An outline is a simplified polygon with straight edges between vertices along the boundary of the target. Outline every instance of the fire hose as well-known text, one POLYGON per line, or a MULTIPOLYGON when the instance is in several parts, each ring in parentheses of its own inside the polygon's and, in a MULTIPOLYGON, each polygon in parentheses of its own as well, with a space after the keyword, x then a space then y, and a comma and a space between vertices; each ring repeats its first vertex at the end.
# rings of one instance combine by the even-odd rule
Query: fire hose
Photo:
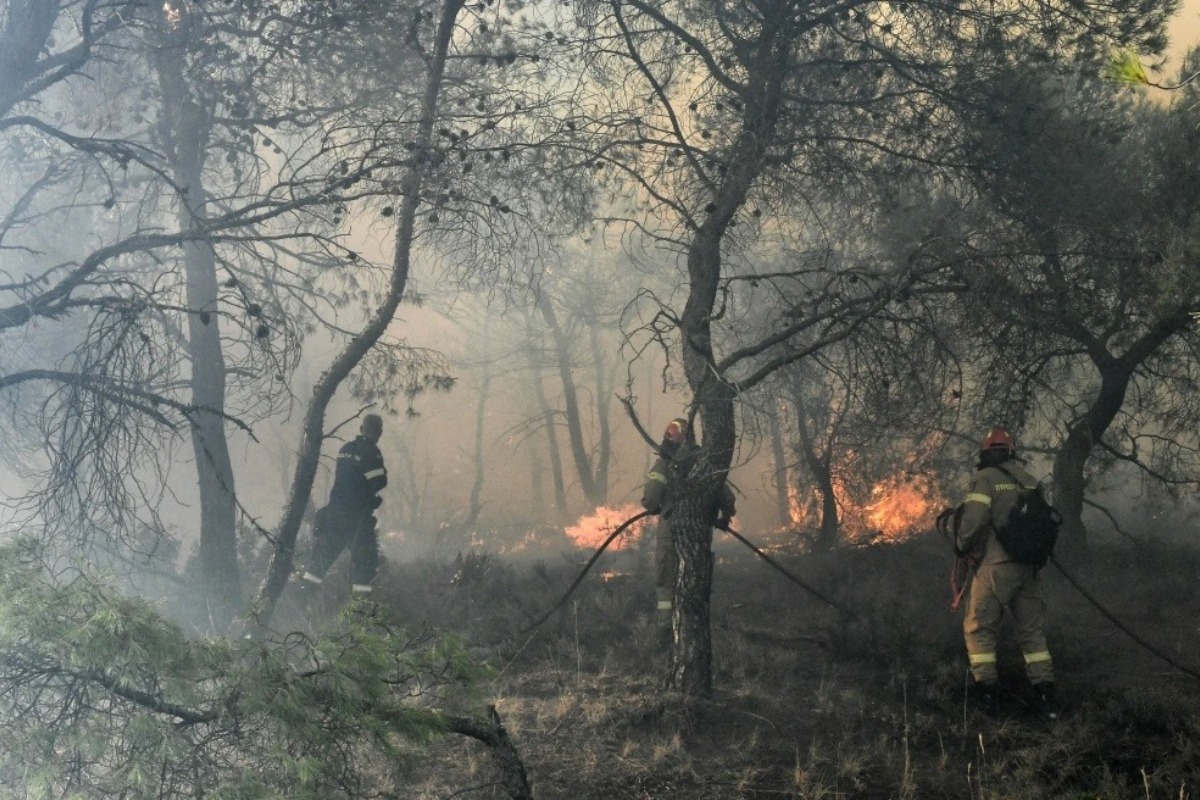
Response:
MULTIPOLYGON (((531 633, 543 624, 556 612, 562 608, 570 597, 579 586, 601 555, 613 541, 634 523, 650 515, 649 511, 643 511, 628 519, 619 526, 601 543, 562 597, 547 611, 535 621, 507 639, 517 638, 531 633)), ((855 615, 811 586, 807 584, 773 559, 743 536, 726 524, 718 527, 746 546, 758 556, 792 582, 809 592, 814 596, 852 619, 858 619, 855 615)))
MULTIPOLYGON (((1095 608, 1116 627, 1148 651, 1176 669, 1194 678, 1200 679, 1200 672, 1180 663, 1135 633, 1085 589, 1062 565, 1057 558, 1051 556, 1050 561, 1076 590, 1095 608)), ((609 545, 633 524, 649 515, 649 511, 643 511, 628 519, 615 529, 596 550, 567 590, 553 606, 534 622, 507 640, 532 633, 543 624, 557 611, 562 608, 609 545)), ((853 619, 858 617, 805 582, 781 565, 743 536, 727 525, 717 526, 733 537, 792 582, 804 589, 815 597, 853 619)), ((969 564, 955 549, 956 561, 952 583, 956 583, 956 578, 962 580, 961 585, 953 586, 956 596, 955 609, 965 590, 969 571, 965 576, 959 568, 969 564)), ((938 519, 938 530, 946 536, 950 514, 943 513, 938 519)))
POLYGON ((717 526, 746 546, 767 563, 782 574, 792 582, 804 589, 814 596, 852 619, 858 619, 855 615, 811 586, 807 584, 781 565, 739 533, 727 525, 717 526))
POLYGON ((532 632, 544 623, 557 611, 562 607, 581 583, 601 555, 614 540, 634 523, 650 515, 650 511, 642 511, 625 521, 612 532, 595 551, 571 585, 559 600, 544 614, 530 625, 515 634, 511 638, 520 637, 532 632))
POLYGON ((1158 657, 1171 666, 1196 679, 1200 679, 1200 672, 1181 664, 1162 651, 1139 636, 1126 626, 1097 600, 1069 573, 1065 570, 1057 558, 1051 556, 1050 561, 1076 590, 1107 619, 1116 627, 1149 652, 1158 657))
MULTIPOLYGON (((1200 672, 1180 663, 1164 652, 1138 635, 1122 622, 1090 593, 1065 569, 1057 558, 1051 555, 1049 560, 1080 595, 1119 630, 1149 652, 1176 669, 1194 678, 1200 679, 1200 672)), ((937 530, 946 538, 953 548, 956 558, 951 577, 951 587, 954 598, 951 607, 952 612, 957 610, 970 578, 977 563, 960 552, 950 530, 951 521, 957 510, 953 508, 947 508, 938 516, 936 524, 937 530)))

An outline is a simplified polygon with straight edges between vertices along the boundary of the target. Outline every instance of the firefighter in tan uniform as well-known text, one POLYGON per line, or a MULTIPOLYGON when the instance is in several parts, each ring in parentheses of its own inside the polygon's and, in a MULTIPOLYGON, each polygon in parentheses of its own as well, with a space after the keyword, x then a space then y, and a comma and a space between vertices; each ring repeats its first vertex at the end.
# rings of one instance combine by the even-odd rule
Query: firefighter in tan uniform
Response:
MULTIPOLYGON (((660 515, 655 531, 655 573, 656 617, 661 637, 669 638, 670 633, 673 589, 678 562, 671 531, 670 519, 673 501, 672 485, 676 477, 676 470, 672 462, 680 459, 692 445, 688 442, 688 424, 685 418, 675 418, 668 424, 659 448, 659 457, 647 476, 642 502, 644 508, 651 513, 660 515)), ((735 515, 735 497, 728 483, 724 483, 719 493, 715 526, 724 528, 735 515)))
POLYGON ((994 707, 998 696, 997 641, 1004 609, 1008 608, 1012 614, 1028 677, 1033 687, 1039 712, 1051 720, 1057 716, 1052 662, 1045 635, 1046 614, 1044 597, 1037 567, 1014 561, 995 538, 994 531, 1005 523, 1022 486, 1032 488, 1038 482, 1016 463, 1014 440, 1005 430, 996 428, 982 440, 979 463, 964 504, 957 539, 958 550, 968 553, 977 566, 964 619, 965 642, 974 683, 973 695, 985 709, 994 707))

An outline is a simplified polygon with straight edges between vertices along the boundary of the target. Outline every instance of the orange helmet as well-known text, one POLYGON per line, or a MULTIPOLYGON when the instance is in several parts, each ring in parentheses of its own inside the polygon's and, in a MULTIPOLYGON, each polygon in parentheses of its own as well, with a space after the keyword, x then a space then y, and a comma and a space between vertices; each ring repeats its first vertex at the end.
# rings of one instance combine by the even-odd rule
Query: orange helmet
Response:
POLYGON ((993 428, 983 439, 980 446, 980 450, 1002 449, 1015 450, 1015 443, 1011 435, 1005 430, 1001 428, 993 428))
POLYGON ((664 433, 664 440, 679 444, 685 440, 688 426, 685 418, 679 417, 670 421, 664 433))

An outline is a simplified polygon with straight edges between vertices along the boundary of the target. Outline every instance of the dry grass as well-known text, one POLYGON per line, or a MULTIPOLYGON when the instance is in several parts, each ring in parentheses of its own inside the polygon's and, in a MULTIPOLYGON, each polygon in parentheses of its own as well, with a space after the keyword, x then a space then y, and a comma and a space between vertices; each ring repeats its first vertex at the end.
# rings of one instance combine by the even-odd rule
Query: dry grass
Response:
MULTIPOLYGON (((490 555, 474 555, 467 564, 390 566, 388 588, 379 598, 411 621, 461 633, 494 668, 497 676, 482 692, 496 705, 524 758, 537 796, 543 800, 688 800, 868 798, 1006 800, 1047 798, 1177 800, 1200 797, 1200 682, 1174 670, 1116 631, 1052 570, 1045 576, 1053 621, 1051 638, 1067 713, 1051 725, 1040 720, 1024 705, 1029 693, 1012 640, 999 654, 1002 677, 1012 695, 998 718, 986 718, 967 705, 959 618, 948 610, 948 556, 931 541, 791 558, 786 566, 848 610, 841 614, 805 593, 747 553, 722 551, 713 596, 715 692, 711 700, 690 703, 662 692, 648 577, 613 588, 590 576, 571 599, 533 635, 513 636, 557 601, 574 576, 575 564, 512 565, 490 555)), ((1185 577, 1200 561, 1191 552, 1137 557, 1118 549, 1073 570, 1129 624, 1189 665, 1200 668, 1199 593, 1184 589, 1185 577)), ((416 798, 503 797, 476 745, 449 738, 430 751, 401 794, 416 798)))

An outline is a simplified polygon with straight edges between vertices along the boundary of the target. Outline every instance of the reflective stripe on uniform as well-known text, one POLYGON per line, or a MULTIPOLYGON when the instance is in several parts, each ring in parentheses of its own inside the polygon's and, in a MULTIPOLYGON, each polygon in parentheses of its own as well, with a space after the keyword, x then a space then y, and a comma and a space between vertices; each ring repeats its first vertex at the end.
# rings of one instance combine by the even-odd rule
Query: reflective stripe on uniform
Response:
POLYGON ((1047 662, 1051 660, 1051 656, 1049 651, 1040 651, 1033 653, 1028 653, 1024 654, 1024 659, 1026 664, 1032 664, 1042 662, 1047 662))
POLYGON ((378 477, 380 477, 386 474, 386 469, 381 467, 377 469, 368 471, 364 473, 364 477, 368 479, 372 479, 378 477))
POLYGON ((668 599, 669 600, 657 600, 657 610, 671 610, 672 606, 672 601, 668 599))
POLYGON ((993 651, 992 653, 977 653, 969 654, 969 663, 974 666, 975 665, 995 663, 997 659, 996 655, 993 651))
POLYGON ((978 502, 988 506, 992 505, 992 498, 986 494, 978 493, 970 493, 966 495, 965 502, 978 502))
POLYGON ((664 474, 656 472, 650 472, 647 476, 648 480, 660 482, 665 483, 667 482, 667 478, 664 474))
POLYGON ((362 584, 352 584, 352 592, 358 594, 366 594, 372 592, 372 588, 370 585, 362 584))

